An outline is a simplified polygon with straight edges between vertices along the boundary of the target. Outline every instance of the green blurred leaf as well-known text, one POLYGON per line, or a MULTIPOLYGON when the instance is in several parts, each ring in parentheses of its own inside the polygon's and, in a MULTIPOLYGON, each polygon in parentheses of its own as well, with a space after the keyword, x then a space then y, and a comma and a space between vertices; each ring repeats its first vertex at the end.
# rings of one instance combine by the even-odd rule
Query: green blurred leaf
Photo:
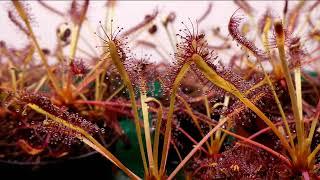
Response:
MULTIPOLYGON (((126 145, 121 141, 118 141, 116 145, 116 155, 123 164, 125 165, 132 171, 139 176, 142 177, 144 176, 143 166, 141 157, 137 138, 136 134, 135 125, 133 121, 129 119, 125 118, 126 119, 121 119, 120 124, 124 132, 128 137, 130 141, 131 145, 129 148, 124 146, 126 145)), ((123 179, 123 177, 119 172, 119 175, 114 178, 119 179, 123 179), (121 178, 119 177, 122 176, 121 178)))

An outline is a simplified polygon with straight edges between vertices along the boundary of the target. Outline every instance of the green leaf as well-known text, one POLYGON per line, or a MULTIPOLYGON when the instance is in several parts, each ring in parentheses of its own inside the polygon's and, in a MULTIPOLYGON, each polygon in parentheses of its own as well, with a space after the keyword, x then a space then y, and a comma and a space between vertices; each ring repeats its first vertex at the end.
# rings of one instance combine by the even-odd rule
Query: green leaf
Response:
MULTIPOLYGON (((130 141, 131 145, 129 148, 124 146, 126 145, 121 141, 117 141, 116 148, 115 153, 119 160, 125 164, 125 165, 137 175, 141 177, 145 176, 144 175, 144 171, 139 147, 134 123, 132 120, 125 118, 126 119, 121 119, 120 124, 124 132, 128 137, 130 141)), ((119 174, 114 178, 119 179, 123 179, 123 175, 119 174), (122 176, 121 178, 119 177, 122 176)))

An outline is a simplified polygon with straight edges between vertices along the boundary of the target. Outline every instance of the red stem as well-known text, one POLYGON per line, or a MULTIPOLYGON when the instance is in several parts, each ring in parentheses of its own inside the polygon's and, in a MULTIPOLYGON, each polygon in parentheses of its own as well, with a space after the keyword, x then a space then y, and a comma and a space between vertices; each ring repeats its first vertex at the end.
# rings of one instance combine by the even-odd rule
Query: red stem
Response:
MULTIPOLYGON (((267 127, 259 131, 248 137, 248 139, 252 140, 253 139, 264 133, 265 133, 271 130, 271 128, 269 127, 267 127)), ((274 124, 277 126, 277 125, 281 125, 285 122, 282 121, 274 124)), ((309 119, 307 119, 303 121, 306 123, 307 123, 313 120, 309 119)), ((288 123, 293 123, 296 121, 288 121, 288 123)))
POLYGON ((278 157, 280 159, 286 164, 290 167, 292 167, 292 165, 289 159, 284 156, 281 154, 266 146, 264 146, 264 145, 257 142, 253 141, 249 139, 238 135, 229 131, 222 129, 221 130, 230 135, 245 142, 249 143, 270 153, 276 157, 278 157))
MULTIPOLYGON (((179 127, 180 128, 176 128, 180 131, 181 131, 181 133, 185 135, 188 139, 194 143, 195 145, 199 143, 191 137, 186 131, 183 130, 185 129, 183 129, 179 127)), ((209 155, 208 151, 207 151, 202 147, 199 148, 206 153, 208 155, 209 155)))

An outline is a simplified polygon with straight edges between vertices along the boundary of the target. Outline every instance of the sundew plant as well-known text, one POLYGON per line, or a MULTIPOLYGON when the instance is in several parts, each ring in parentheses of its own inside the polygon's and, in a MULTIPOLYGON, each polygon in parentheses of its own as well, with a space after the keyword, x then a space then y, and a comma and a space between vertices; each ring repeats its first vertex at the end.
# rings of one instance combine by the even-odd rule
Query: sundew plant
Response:
MULTIPOLYGON (((183 22, 177 22, 179 14, 156 6, 132 27, 122 27, 114 14, 127 13, 118 11, 118 1, 109 1, 102 3, 106 11, 97 22, 90 22, 88 16, 93 1, 69 1, 67 12, 45 1, 29 2, 16 1, 6 2, 6 23, 1 22, 1 28, 14 27, 18 33, 26 37, 25 45, 20 47, 0 39, 0 163, 14 165, 45 166, 58 160, 69 161, 76 157, 82 159, 96 153, 111 164, 105 175, 117 179, 260 179, 320 179, 320 128, 319 124, 320 108, 320 1, 282 1, 281 11, 274 11, 272 6, 260 9, 262 16, 257 16, 256 2, 244 1, 224 2, 235 8, 229 19, 222 19, 225 27, 209 19, 215 15, 215 2, 209 2, 201 11, 201 16, 182 17, 183 22), (54 27, 55 33, 40 38, 35 32, 37 17, 32 14, 32 4, 39 4, 49 15, 61 17, 64 21, 58 27, 54 27), (50 36, 55 38, 52 48, 45 47, 41 42, 50 36), (84 35, 83 29, 90 29, 92 33, 84 35), (96 41, 88 41, 88 36, 96 41), (204 21, 211 22, 204 25, 204 21)), ((129 14, 126 21, 131 21, 129 14)))

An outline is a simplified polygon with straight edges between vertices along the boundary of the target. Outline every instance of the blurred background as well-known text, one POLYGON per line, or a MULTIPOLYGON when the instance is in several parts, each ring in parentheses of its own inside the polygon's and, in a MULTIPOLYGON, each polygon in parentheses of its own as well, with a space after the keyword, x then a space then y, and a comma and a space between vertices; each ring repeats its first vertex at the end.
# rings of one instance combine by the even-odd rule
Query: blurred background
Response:
MULTIPOLYGON (((181 22, 189 22, 188 17, 194 22, 202 16, 211 5, 211 10, 207 17, 199 24, 199 30, 208 31, 219 26, 223 35, 228 35, 227 26, 230 16, 239 8, 234 1, 190 1, 186 2, 180 1, 117 1, 113 15, 114 22, 115 26, 123 27, 124 31, 143 21, 146 15, 151 14, 156 10, 160 12, 157 17, 158 21, 162 20, 171 12, 175 12, 176 16, 176 20, 173 28, 177 30, 181 27, 181 22)), ((52 50, 56 43, 55 33, 60 24, 71 20, 56 15, 40 5, 38 1, 30 1, 26 3, 33 20, 32 23, 35 33, 40 42, 41 46, 52 50)), ((7 9, 13 9, 10 2, 6 1, 0 1, 0 40, 4 40, 9 45, 17 47, 23 47, 26 43, 26 36, 8 19, 7 9)), ((89 23, 88 26, 84 26, 81 30, 82 37, 94 47, 99 44, 97 37, 93 33, 99 29, 98 21, 104 22, 106 15, 106 1, 92 1, 89 6, 87 18, 89 23)), ((272 14, 281 18, 284 5, 284 1, 249 1, 249 3, 254 9, 254 14, 255 18, 260 18, 265 11, 266 7, 270 7, 272 14)), ((62 12, 66 12, 70 6, 70 2, 66 1, 46 1, 47 4, 62 12)), ((166 38, 160 38, 164 46, 170 45, 166 38)), ((295 2, 290 1, 287 8, 294 7, 295 2)), ((80 47, 85 43, 80 40, 80 47)), ((141 36, 142 39, 149 38, 145 36, 141 36)), ((164 31, 158 28, 158 31, 164 31)))

